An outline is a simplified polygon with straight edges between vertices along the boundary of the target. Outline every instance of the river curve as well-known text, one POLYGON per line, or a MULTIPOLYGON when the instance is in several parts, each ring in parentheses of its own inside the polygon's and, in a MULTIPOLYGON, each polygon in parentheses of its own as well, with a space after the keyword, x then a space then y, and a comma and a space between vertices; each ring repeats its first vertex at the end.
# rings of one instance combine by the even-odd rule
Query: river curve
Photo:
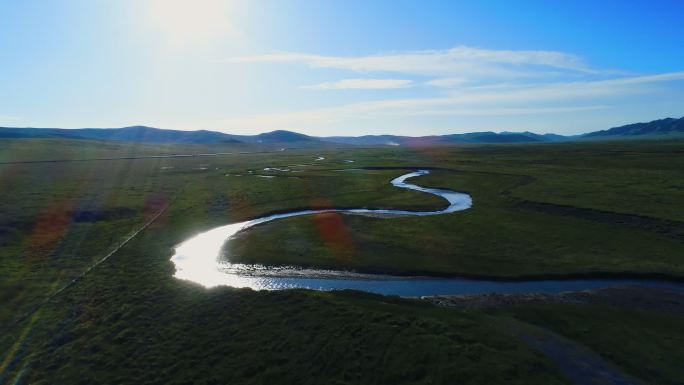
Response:
POLYGON ((274 267, 255 265, 234 264, 227 261, 219 261, 219 254, 224 245, 228 248, 231 239, 238 233, 254 226, 282 218, 334 212, 350 215, 379 215, 386 217, 443 215, 469 209, 472 205, 472 199, 468 194, 447 190, 422 187, 405 182, 410 178, 429 174, 429 170, 418 170, 400 176, 390 181, 393 186, 437 195, 447 200, 449 204, 445 209, 434 211, 418 211, 371 209, 333 209, 305 210, 271 215, 247 221, 224 225, 199 234, 177 246, 171 259, 176 269, 174 277, 195 282, 206 287, 227 286, 260 290, 276 290, 298 288, 321 290, 353 289, 389 295, 414 296, 461 294, 479 294, 492 292, 505 293, 521 293, 525 292, 546 293, 594 289, 623 284, 638 284, 663 287, 681 287, 681 284, 657 280, 629 279, 578 279, 517 281, 513 282, 462 278, 403 277, 373 274, 363 274, 343 271, 274 267))

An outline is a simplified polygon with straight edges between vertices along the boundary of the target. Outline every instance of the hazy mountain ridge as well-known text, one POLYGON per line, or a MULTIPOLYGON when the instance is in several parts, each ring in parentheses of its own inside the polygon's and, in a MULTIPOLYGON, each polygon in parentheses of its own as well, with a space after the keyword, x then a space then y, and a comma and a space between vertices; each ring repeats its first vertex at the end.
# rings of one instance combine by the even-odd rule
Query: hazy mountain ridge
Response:
POLYGON ((597 131, 582 135, 582 137, 588 138, 618 136, 636 136, 659 135, 669 135, 681 133, 684 133, 684 117, 677 119, 671 118, 667 118, 644 123, 637 123, 611 128, 607 130, 597 131))
POLYGON ((462 143, 514 143, 537 142, 544 142, 564 140, 568 140, 572 137, 566 137, 554 134, 537 134, 529 132, 505 132, 497 133, 489 131, 487 132, 477 132, 461 134, 452 134, 437 136, 427 136, 417 137, 386 135, 371 135, 356 137, 327 137, 319 139, 342 143, 362 145, 444 145, 462 143))
POLYGON ((189 144, 236 143, 252 143, 277 144, 299 142, 314 142, 318 140, 303 134, 281 130, 255 135, 237 135, 205 130, 189 131, 162 129, 143 126, 133 126, 120 128, 94 128, 72 129, 44 128, 18 128, 0 127, 0 138, 57 138, 103 140, 108 141, 123 141, 160 144, 182 143, 189 144))
POLYGON ((315 137, 291 131, 280 130, 254 135, 237 135, 205 130, 191 131, 171 130, 142 126, 135 126, 119 128, 94 128, 72 129, 46 128, 22 128, 0 127, 0 138, 56 138, 135 142, 155 144, 169 144, 176 143, 193 144, 246 143, 297 147, 328 146, 344 144, 349 145, 426 146, 466 143, 479 143, 483 144, 553 142, 577 140, 590 140, 684 135, 684 117, 679 119, 667 118, 645 123, 636 123, 575 136, 566 136, 555 134, 538 134, 530 132, 502 132, 498 133, 489 131, 457 134, 422 136, 418 137, 391 135, 338 136, 324 137, 315 137))

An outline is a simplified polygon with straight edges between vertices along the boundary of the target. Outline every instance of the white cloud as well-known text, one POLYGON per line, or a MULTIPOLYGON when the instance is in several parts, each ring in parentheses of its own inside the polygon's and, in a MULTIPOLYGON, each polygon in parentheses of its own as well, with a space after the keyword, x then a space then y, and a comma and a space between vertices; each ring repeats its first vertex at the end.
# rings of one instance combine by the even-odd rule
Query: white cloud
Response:
POLYGON ((345 79, 332 82, 327 82, 301 87, 303 89, 322 90, 345 89, 388 89, 403 88, 409 86, 412 82, 411 80, 397 79, 345 79))
POLYGON ((290 52, 232 58, 227 60, 228 63, 301 63, 313 68, 329 68, 363 72, 385 72, 409 74, 425 76, 456 77, 465 79, 484 78, 512 78, 546 76, 561 72, 570 72, 586 74, 595 74, 601 72, 587 66, 582 59, 575 55, 554 51, 528 50, 492 50, 460 46, 444 50, 428 50, 361 56, 328 56, 290 52))
POLYGON ((300 87, 319 90, 366 88, 390 89, 412 86, 416 91, 411 98, 393 98, 389 90, 380 99, 362 101, 341 105, 229 118, 212 124, 228 131, 239 129, 260 131, 278 128, 309 131, 332 130, 353 130, 357 132, 393 130, 398 127, 412 127, 420 131, 436 121, 444 128, 457 121, 482 122, 497 120, 504 121, 519 115, 519 121, 545 116, 546 121, 564 122, 566 126, 575 125, 565 117, 550 118, 555 114, 570 114, 577 119, 590 114, 606 117, 616 114, 628 115, 633 107, 643 110, 643 103, 650 104, 652 110, 666 110, 656 106, 661 103, 670 103, 672 92, 680 93, 684 72, 676 72, 639 76, 625 72, 592 68, 576 55, 555 51, 531 50, 493 50, 459 46, 451 49, 402 52, 360 56, 330 56, 289 52, 231 58, 227 63, 261 63, 302 65, 313 69, 324 68, 372 75, 367 79, 354 78, 300 87), (401 79, 383 79, 389 74, 401 74, 401 79), (477 119, 466 119, 462 117, 482 117, 477 119))
POLYGON ((463 78, 437 78, 439 79, 434 79, 426 82, 427 85, 438 87, 451 88, 464 85, 469 81, 463 78))
POLYGON ((279 128, 289 129, 324 128, 341 124, 353 126, 355 121, 362 120, 376 122, 380 125, 385 125, 387 121, 412 117, 439 116, 445 117, 452 116, 502 116, 552 114, 610 109, 618 98, 629 98, 635 96, 642 96, 658 92, 658 84, 684 80, 684 71, 654 75, 629 77, 606 80, 530 85, 504 85, 497 87, 472 87, 460 90, 448 96, 404 99, 389 99, 355 103, 339 106, 290 112, 283 112, 231 118, 209 123, 229 131, 238 129, 243 130, 261 131, 279 128))

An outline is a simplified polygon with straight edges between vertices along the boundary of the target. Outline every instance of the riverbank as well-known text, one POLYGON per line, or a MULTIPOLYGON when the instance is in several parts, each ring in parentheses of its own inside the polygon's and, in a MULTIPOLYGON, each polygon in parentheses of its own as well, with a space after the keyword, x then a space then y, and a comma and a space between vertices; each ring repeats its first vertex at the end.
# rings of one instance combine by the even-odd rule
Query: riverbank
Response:
POLYGON ((684 285, 680 288, 670 287, 654 287, 635 284, 617 286, 592 290, 573 291, 557 293, 517 293, 513 294, 491 293, 475 295, 422 296, 421 299, 436 305, 461 308, 462 309, 501 309, 511 307, 527 305, 560 304, 612 306, 642 310, 650 310, 684 314, 684 285))

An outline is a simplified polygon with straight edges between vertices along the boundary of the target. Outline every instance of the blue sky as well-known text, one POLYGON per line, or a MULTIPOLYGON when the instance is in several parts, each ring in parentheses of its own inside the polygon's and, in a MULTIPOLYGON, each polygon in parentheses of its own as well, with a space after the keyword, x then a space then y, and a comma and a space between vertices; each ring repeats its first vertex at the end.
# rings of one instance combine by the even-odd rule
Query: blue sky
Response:
POLYGON ((422 135, 490 130, 548 132, 572 134, 629 123, 684 115, 684 28, 681 24, 684 1, 512 1, 201 0, 0 0, 0 126, 66 127, 115 127, 138 124, 181 129, 205 129, 248 134, 284 128, 315 135, 352 135, 384 133, 422 135))

